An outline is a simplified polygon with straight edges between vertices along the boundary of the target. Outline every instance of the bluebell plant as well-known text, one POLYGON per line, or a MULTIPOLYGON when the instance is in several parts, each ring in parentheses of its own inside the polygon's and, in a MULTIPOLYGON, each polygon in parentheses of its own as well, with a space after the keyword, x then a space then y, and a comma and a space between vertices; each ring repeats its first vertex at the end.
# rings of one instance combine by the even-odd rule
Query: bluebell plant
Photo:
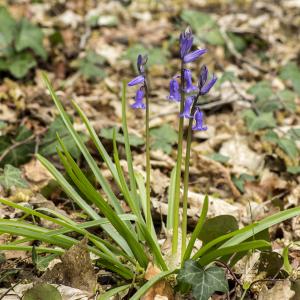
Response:
POLYGON ((174 220, 172 250, 173 255, 177 253, 178 243, 179 212, 180 200, 180 184, 182 157, 183 129, 184 119, 189 119, 189 123, 187 137, 187 142, 185 158, 184 189, 182 203, 183 201, 182 228, 182 242, 181 253, 183 256, 186 246, 187 209, 187 196, 189 173, 190 148, 191 144, 192 130, 207 130, 207 126, 204 123, 203 113, 200 109, 198 103, 199 97, 207 94, 216 82, 217 78, 214 74, 211 80, 207 83, 208 75, 208 71, 205 65, 202 67, 199 73, 197 86, 193 85, 192 78, 192 74, 191 70, 187 68, 186 64, 190 63, 195 61, 206 53, 207 53, 207 49, 199 49, 191 51, 193 44, 193 34, 189 26, 180 36, 179 40, 180 44, 181 76, 176 76, 171 79, 170 84, 170 94, 168 99, 180 102, 180 115, 178 134, 178 149, 176 171, 174 205, 174 220), (180 78, 180 85, 177 81, 177 78, 180 78), (194 126, 191 125, 195 122, 194 126))
MULTIPOLYGON (((179 40, 180 45, 181 75, 176 75, 171 78, 169 86, 170 92, 168 99, 171 101, 180 102, 178 146, 177 151, 176 182, 175 189, 174 210, 173 214, 174 218, 172 253, 176 255, 178 248, 179 207, 180 205, 180 184, 182 157, 183 129, 184 119, 189 119, 186 153, 185 158, 184 186, 183 201, 182 234, 182 243, 181 252, 183 256, 186 247, 187 207, 187 195, 189 175, 189 166, 191 139, 191 134, 192 130, 206 131, 207 127, 204 123, 203 113, 197 105, 199 97, 207 94, 216 82, 217 78, 214 74, 209 82, 208 80, 208 69, 204 64, 199 73, 197 86, 193 84, 191 70, 187 68, 186 64, 193 62, 202 56, 207 53, 207 49, 199 49, 191 51, 193 44, 193 34, 189 26, 180 36, 179 40), (178 81, 180 78, 180 85, 178 81), (191 125, 195 122, 194 126, 191 125)), ((129 82, 127 86, 133 86, 139 84, 142 86, 136 92, 135 102, 130 106, 135 109, 138 108, 146 109, 146 157, 151 154, 147 151, 149 144, 149 126, 148 122, 149 118, 149 106, 147 81, 145 75, 145 66, 147 60, 140 54, 137 59, 137 67, 139 75, 129 82), (145 89, 147 94, 146 98, 147 104, 142 103, 145 89)), ((146 158, 146 164, 147 176, 146 180, 147 194, 147 209, 149 222, 147 222, 150 230, 150 215, 151 211, 150 206, 150 159, 146 158)))

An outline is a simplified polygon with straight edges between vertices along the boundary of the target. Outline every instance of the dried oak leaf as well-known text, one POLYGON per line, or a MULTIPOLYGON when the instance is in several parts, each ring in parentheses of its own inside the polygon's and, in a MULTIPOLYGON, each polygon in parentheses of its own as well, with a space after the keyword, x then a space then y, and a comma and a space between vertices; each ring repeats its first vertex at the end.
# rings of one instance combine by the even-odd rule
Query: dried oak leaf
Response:
POLYGON ((93 292, 97 283, 95 273, 92 264, 87 246, 87 240, 85 237, 81 242, 73 246, 61 256, 61 263, 57 263, 51 270, 47 270, 45 274, 42 276, 42 280, 49 283, 63 284, 64 285, 73 287, 82 290, 93 292))

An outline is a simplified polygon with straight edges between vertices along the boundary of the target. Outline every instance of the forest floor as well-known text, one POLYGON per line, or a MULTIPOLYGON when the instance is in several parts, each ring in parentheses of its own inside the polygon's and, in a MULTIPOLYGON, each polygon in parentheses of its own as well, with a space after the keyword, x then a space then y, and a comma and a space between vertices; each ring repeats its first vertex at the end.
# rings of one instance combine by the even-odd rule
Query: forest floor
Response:
MULTIPOLYGON (((189 24, 195 35, 195 46, 208 48, 208 53, 192 66, 195 82, 202 64, 206 64, 210 72, 218 75, 218 82, 201 104, 208 130, 194 133, 192 142, 189 193, 188 222, 190 229, 194 227, 201 210, 205 193, 210 197, 209 217, 227 214, 234 217, 240 226, 249 224, 281 210, 298 206, 300 198, 300 166, 299 162, 300 136, 300 2, 291 0, 267 1, 186 0, 146 1, 81 0, 75 1, 0 1, 0 49, 0 85, 0 186, 0 196, 12 201, 36 208, 47 207, 58 211, 77 221, 84 220, 80 211, 57 186, 49 174, 34 156, 39 153, 46 157, 62 170, 56 152, 56 132, 60 132, 68 148, 79 164, 85 167, 83 160, 63 124, 42 80, 42 72, 46 72, 59 96, 73 119, 76 129, 86 136, 85 129, 72 107, 71 100, 75 100, 87 115, 106 147, 112 151, 112 128, 116 127, 122 166, 127 168, 122 141, 121 86, 123 80, 130 81, 137 73, 135 64, 138 53, 148 54, 149 60, 147 65, 150 82, 151 185, 152 211, 158 230, 162 229, 168 213, 167 196, 171 171, 175 167, 179 104, 167 101, 170 79, 179 72, 178 39, 180 33, 189 24), (9 31, 15 22, 19 31, 16 38, 9 31)), ((291 280, 261 282, 253 292, 253 299, 299 299, 300 281, 296 281, 300 267, 300 216, 270 228, 269 232, 273 250, 280 255, 286 246, 289 250, 289 260, 294 272, 291 280)), ((28 283, 34 282, 45 270, 32 267, 31 253, 6 250, 0 256, 0 299, 18 299, 28 283)), ((257 255, 251 255, 235 267, 234 272, 242 280, 251 282, 266 278, 276 278, 284 263, 276 256, 268 255, 265 271, 258 270, 257 255)), ((145 175, 144 112, 128 108, 127 114, 135 168, 145 175)), ((88 299, 93 293, 75 280, 61 282, 60 292, 68 299, 88 299)), ((0 219, 10 219, 21 217, 19 211, 0 204, 0 219)), ((109 272, 97 270, 98 283, 106 288, 111 285, 109 272)), ((133 103, 134 89, 127 88, 127 99, 129 104, 133 103)), ((7 234, 1 234, 0 245, 13 238, 7 234)), ((97 151, 86 138, 91 154, 98 158, 97 151)), ((106 168, 99 159, 99 165, 106 177, 110 179, 106 168)), ((43 221, 41 225, 50 228, 50 224, 43 221)), ((225 299, 218 295, 212 299, 225 299)))

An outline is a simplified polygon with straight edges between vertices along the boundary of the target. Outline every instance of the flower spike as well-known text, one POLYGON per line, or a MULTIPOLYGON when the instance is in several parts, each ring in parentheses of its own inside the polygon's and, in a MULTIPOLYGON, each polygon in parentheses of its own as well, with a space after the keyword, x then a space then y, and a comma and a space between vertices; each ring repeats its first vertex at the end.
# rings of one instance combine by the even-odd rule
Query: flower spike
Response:
POLYGON ((185 55, 183 59, 184 63, 189 63, 194 61, 206 53, 207 53, 207 49, 200 49, 196 50, 185 55))
POLYGON ((186 69, 184 69, 184 77, 186 85, 185 89, 184 89, 186 93, 189 93, 197 89, 197 87, 195 86, 193 86, 192 81, 192 74, 190 70, 186 69))
POLYGON ((191 107, 193 103, 195 97, 193 96, 191 96, 186 99, 184 107, 184 111, 179 115, 181 118, 192 118, 191 114, 190 116, 191 107))
POLYGON ((137 90, 135 98, 135 102, 130 106, 134 109, 145 109, 146 107, 146 106, 143 102, 144 95, 144 91, 142 87, 141 88, 137 90))
POLYGON ((196 123, 192 128, 192 130, 206 131, 207 130, 207 126, 205 125, 203 125, 203 113, 198 107, 195 113, 194 118, 194 119, 196 123))

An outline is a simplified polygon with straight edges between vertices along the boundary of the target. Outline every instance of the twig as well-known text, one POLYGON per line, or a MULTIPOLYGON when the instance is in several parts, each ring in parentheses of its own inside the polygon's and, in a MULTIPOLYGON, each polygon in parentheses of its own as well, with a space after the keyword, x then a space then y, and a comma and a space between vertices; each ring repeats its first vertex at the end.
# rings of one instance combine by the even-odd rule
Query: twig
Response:
POLYGON ((228 36, 224 28, 222 27, 220 27, 220 32, 230 53, 237 59, 253 67, 262 72, 266 73, 270 72, 267 69, 260 66, 247 59, 240 54, 235 48, 234 44, 233 43, 228 36))
POLYGON ((38 136, 44 133, 47 129, 47 128, 44 129, 39 132, 39 133, 31 135, 31 136, 24 140, 17 142, 16 142, 10 146, 1 154, 0 158, 0 162, 2 162, 2 161, 9 153, 10 152, 16 148, 20 146, 28 143, 32 140, 36 138, 38 136))
MULTIPOLYGON (((1 296, 0 294, 0 300, 3 299, 4 299, 5 296, 19 284, 20 284, 21 280, 20 279, 17 283, 9 288, 7 289, 9 290, 5 291, 1 296)), ((17 294, 16 296, 19 298, 20 298, 17 294)))
POLYGON ((235 281, 239 286, 243 286, 243 285, 236 276, 229 266, 225 263, 219 260, 216 260, 215 262, 220 265, 226 268, 229 272, 235 281))

